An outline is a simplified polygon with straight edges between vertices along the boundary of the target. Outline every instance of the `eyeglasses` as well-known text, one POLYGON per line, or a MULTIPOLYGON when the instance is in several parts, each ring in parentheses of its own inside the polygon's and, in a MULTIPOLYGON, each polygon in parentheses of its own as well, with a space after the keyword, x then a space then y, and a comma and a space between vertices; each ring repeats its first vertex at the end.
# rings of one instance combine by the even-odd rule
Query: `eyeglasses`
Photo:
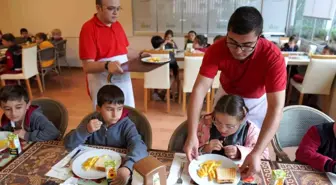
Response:
POLYGON ((120 6, 116 7, 112 6, 104 6, 104 5, 101 7, 107 7, 105 8, 109 11, 115 12, 116 13, 121 11, 122 9, 122 7, 120 6))
POLYGON ((246 46, 230 42, 226 41, 228 47, 230 48, 237 49, 238 47, 244 52, 250 52, 254 50, 257 44, 257 42, 259 38, 258 36, 258 38, 254 43, 253 41, 254 45, 253 47, 251 46, 246 46))
POLYGON ((215 126, 220 128, 224 128, 228 129, 228 130, 237 128, 239 125, 236 125, 224 124, 218 121, 215 116, 213 116, 212 121, 215 126))

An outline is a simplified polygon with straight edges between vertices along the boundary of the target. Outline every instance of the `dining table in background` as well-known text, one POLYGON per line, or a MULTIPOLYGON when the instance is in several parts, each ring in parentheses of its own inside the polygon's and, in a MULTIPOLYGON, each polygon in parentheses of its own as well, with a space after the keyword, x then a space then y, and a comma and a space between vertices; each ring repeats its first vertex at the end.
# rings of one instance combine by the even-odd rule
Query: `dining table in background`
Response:
MULTIPOLYGON (((48 141, 46 142, 39 142, 35 143, 31 146, 18 157, 13 160, 6 166, 0 170, 0 184, 9 184, 14 185, 23 184, 38 185, 46 183, 48 181, 53 181, 57 183, 61 183, 65 181, 58 179, 45 176, 45 175, 51 168, 65 157, 69 153, 64 147, 62 141, 48 141)), ((155 157, 166 165, 167 178, 171 170, 172 164, 174 159, 175 153, 166 151, 156 150, 150 150, 149 153, 151 156, 155 157)), ((272 169, 275 167, 271 161, 261 161, 261 167, 262 171, 256 176, 256 180, 258 181, 260 185, 268 185, 271 178, 272 169)), ((89 146, 99 149, 109 149, 122 154, 126 154, 126 149, 120 149, 111 147, 99 146, 89 146)), ((195 183, 189 182, 184 182, 184 184, 193 184, 195 183)))

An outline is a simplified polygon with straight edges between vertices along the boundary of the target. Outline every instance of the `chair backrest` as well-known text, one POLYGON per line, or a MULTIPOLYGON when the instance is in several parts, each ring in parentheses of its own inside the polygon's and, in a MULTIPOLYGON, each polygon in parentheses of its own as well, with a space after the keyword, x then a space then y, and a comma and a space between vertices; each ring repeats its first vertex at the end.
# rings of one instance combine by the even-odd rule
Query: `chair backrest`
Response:
POLYGON ((61 140, 63 137, 66 131, 68 124, 68 112, 65 106, 60 102, 52 99, 46 98, 39 98, 41 99, 36 99, 32 101, 32 105, 36 105, 40 107, 42 109, 43 113, 56 127, 60 132, 61 133, 58 139, 61 140))
POLYGON ((28 47, 23 47, 22 52, 22 67, 23 73, 26 79, 31 78, 31 77, 36 75, 40 73, 38 72, 37 51, 37 47, 35 44, 34 46, 28 47))
POLYGON ((218 89, 220 85, 220 79, 221 71, 218 71, 217 74, 214 79, 212 86, 213 89, 218 89))
POLYGON ((42 49, 38 51, 38 60, 41 62, 53 60, 57 59, 56 58, 56 49, 55 47, 52 47, 48 48, 42 49))
POLYGON ((317 49, 317 46, 315 45, 309 45, 309 53, 311 54, 315 54, 317 49))
POLYGON ((331 87, 336 73, 336 56, 317 55, 313 55, 306 71, 304 79, 302 83, 303 88, 302 89, 302 93, 313 94, 321 94, 326 95, 330 94, 331 87))
MULTIPOLYGON (((156 69, 151 71, 144 74, 144 88, 149 88, 149 89, 153 88, 160 89, 169 89, 170 87, 170 74, 169 63, 166 64, 156 69)), ((149 51, 145 51, 152 55, 152 57, 169 58, 170 58, 170 56, 169 51, 157 50, 151 50, 149 51)))
POLYGON ((59 56, 60 57, 62 57, 66 55, 66 48, 67 40, 63 40, 59 41, 54 44, 56 49, 59 56))
MULTIPOLYGON (((142 139, 147 146, 148 150, 152 148, 152 131, 151 126, 149 122, 145 116, 142 113, 135 109, 127 106, 125 106, 123 107, 129 111, 129 117, 135 125, 139 134, 140 134, 142 139)), ((86 118, 91 117, 96 114, 97 114, 97 112, 93 112, 93 113, 88 114, 83 120, 88 119, 86 118)))
POLYGON ((295 147, 299 145, 303 137, 311 126, 329 122, 333 122, 333 119, 321 112, 313 108, 307 106, 297 105, 292 106, 288 106, 284 108, 283 112, 283 116, 278 130, 275 136, 275 140, 276 140, 280 148, 291 147, 295 147))
POLYGON ((197 77, 202 63, 203 57, 204 56, 185 56, 184 61, 184 73, 183 88, 183 92, 188 93, 192 92, 193 87, 197 77))
POLYGON ((168 150, 168 151, 173 152, 178 152, 183 153, 183 148, 188 135, 188 128, 187 121, 185 121, 176 128, 171 137, 169 141, 168 150))
POLYGON ((283 46, 284 44, 289 42, 289 37, 279 37, 279 42, 280 46, 283 46))

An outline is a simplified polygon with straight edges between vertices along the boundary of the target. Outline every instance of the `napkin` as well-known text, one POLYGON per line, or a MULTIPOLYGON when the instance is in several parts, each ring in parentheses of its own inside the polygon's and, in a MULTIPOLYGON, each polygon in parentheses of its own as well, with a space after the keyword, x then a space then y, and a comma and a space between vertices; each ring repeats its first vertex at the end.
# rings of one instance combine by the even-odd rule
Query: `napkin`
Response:
POLYGON ((185 154, 181 153, 175 153, 173 161, 171 166, 169 175, 167 180, 167 184, 170 185, 175 185, 178 179, 179 171, 182 164, 183 161, 185 164, 182 174, 183 185, 191 185, 191 177, 189 176, 188 169, 189 164, 187 158, 185 154))

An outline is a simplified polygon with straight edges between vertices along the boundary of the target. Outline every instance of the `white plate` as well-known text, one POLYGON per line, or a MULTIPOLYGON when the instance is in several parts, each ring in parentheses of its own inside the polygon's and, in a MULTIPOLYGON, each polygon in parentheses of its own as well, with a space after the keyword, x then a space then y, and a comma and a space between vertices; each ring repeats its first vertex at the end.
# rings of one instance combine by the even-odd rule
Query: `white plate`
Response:
POLYGON ((219 167, 226 168, 236 168, 237 170, 237 174, 235 182, 232 184, 238 184, 240 180, 240 173, 239 173, 237 165, 231 160, 223 156, 215 154, 207 154, 199 156, 197 161, 195 160, 191 161, 190 165, 189 166, 189 174, 195 183, 202 185, 204 184, 211 185, 220 185, 214 181, 210 182, 209 182, 207 177, 201 178, 197 175, 197 170, 200 168, 199 165, 206 161, 211 160, 221 161, 222 163, 223 164, 219 167))
POLYGON ((82 167, 82 165, 88 158, 96 156, 101 156, 106 155, 110 156, 112 160, 116 160, 116 168, 120 168, 119 167, 121 164, 121 158, 120 154, 111 150, 99 149, 95 150, 90 150, 82 154, 75 159, 72 164, 72 169, 73 173, 80 177, 84 179, 100 179, 106 177, 106 176, 105 172, 98 171, 93 168, 87 171, 85 171, 82 167))
MULTIPOLYGON (((12 132, 2 131, 0 133, 0 140, 4 140, 8 138, 8 134, 12 132)), ((5 147, 1 148, 0 146, 0 152, 8 148, 9 147, 5 147)))
POLYGON ((168 58, 159 57, 155 57, 154 58, 158 58, 161 60, 158 62, 151 62, 147 61, 151 58, 153 58, 153 57, 145 57, 147 58, 142 58, 141 60, 146 63, 156 64, 160 64, 165 63, 170 61, 170 59, 168 58))

